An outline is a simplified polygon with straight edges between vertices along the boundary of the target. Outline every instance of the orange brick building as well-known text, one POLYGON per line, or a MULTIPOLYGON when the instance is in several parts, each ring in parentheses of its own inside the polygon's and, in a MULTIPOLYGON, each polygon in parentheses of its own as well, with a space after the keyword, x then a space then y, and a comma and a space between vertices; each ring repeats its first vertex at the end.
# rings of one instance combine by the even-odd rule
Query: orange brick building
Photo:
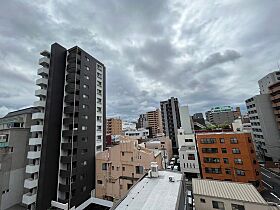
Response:
POLYGON ((256 155, 252 139, 250 133, 242 132, 221 132, 219 133, 200 133, 196 134, 197 141, 200 161, 201 165, 202 173, 202 177, 208 179, 213 179, 218 180, 251 183, 260 190, 261 188, 261 181, 260 168, 256 158, 256 155))

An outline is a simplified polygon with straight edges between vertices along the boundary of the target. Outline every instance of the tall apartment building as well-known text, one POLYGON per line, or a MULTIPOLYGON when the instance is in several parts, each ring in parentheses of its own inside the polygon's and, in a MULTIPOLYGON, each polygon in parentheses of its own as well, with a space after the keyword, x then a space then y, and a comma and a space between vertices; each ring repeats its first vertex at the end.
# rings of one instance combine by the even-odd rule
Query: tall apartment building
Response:
POLYGON ((235 112, 231 106, 220 106, 216 107, 210 109, 212 110, 206 112, 205 114, 206 116, 206 120, 211 123, 215 125, 221 125, 228 124, 228 125, 232 123, 233 122, 235 118, 234 114, 235 112))
MULTIPOLYGON (((269 91, 270 97, 272 104, 273 110, 278 127, 278 130, 280 130, 280 81, 273 84, 274 85, 269 86, 269 91)), ((280 147, 280 138, 277 146, 280 147)), ((280 73, 279 76, 280 78, 280 73)))
POLYGON ((163 133, 162 120, 161 111, 158 109, 154 110, 156 111, 150 111, 146 113, 147 117, 148 128, 149 126, 151 129, 151 135, 153 138, 157 137, 158 134, 162 134, 163 133))
POLYGON ((179 103, 177 98, 172 97, 166 101, 161 101, 160 103, 162 119, 163 127, 164 134, 169 137, 172 141, 173 153, 178 153, 178 141, 177 136, 178 130, 181 126, 180 114, 179 109, 179 103))
POLYGON ((280 71, 276 71, 272 72, 268 74, 258 81, 260 92, 260 94, 268 94, 269 92, 269 86, 270 86, 280 81, 280 71))
POLYGON ((278 87, 280 76, 280 71, 276 71, 267 75, 258 81, 261 95, 256 95, 246 100, 246 104, 250 121, 252 128, 252 132, 255 145, 258 156, 259 159, 266 162, 266 164, 280 161, 280 132, 278 126, 278 87))
POLYGON ((106 120, 106 125, 107 123, 106 130, 106 134, 109 135, 121 135, 122 133, 122 120, 120 119, 114 118, 110 118, 106 120))
POLYGON ((162 157, 160 152, 154 152, 153 150, 147 149, 138 145, 137 140, 134 140, 128 137, 121 137, 120 144, 110 148, 96 155, 96 197, 112 201, 116 201, 123 197, 132 186, 134 184, 150 169, 151 162, 156 162, 161 170, 162 168, 162 157))
POLYGON ((198 123, 203 126, 207 125, 205 124, 205 120, 202 113, 195 113, 192 117, 193 123, 198 123))
POLYGON ((26 187, 26 192, 23 196, 22 202, 26 205, 28 209, 49 209, 53 203, 59 203, 67 205, 70 208, 81 205, 90 198, 95 188, 95 153, 103 150, 103 145, 106 133, 105 126, 106 107, 105 104, 105 66, 100 62, 77 46, 67 50, 67 49, 56 43, 51 45, 51 52, 45 51, 41 52, 42 58, 39 59, 39 63, 42 67, 38 69, 38 75, 42 77, 36 80, 36 85, 40 87, 34 94, 40 99, 33 104, 38 108, 38 112, 32 114, 35 125, 31 126, 31 137, 29 140, 30 149, 27 155, 28 162, 26 167, 27 179, 29 183, 26 187))
POLYGON ((252 139, 250 133, 240 132, 221 132, 219 133, 197 133, 196 136, 198 146, 199 154, 200 161, 202 170, 202 177, 208 179, 213 179, 225 181, 244 182, 252 183, 256 188, 261 189, 261 182, 260 168, 256 156, 252 139))
POLYGON ((136 127, 137 129, 142 128, 147 128, 148 127, 148 123, 147 114, 146 113, 144 114, 140 114, 140 115, 136 124, 136 127))
POLYGON ((11 208, 14 209, 20 209, 22 198, 24 191, 24 187, 22 186, 27 186, 29 184, 29 180, 24 181, 26 164, 26 157, 28 149, 28 143, 30 132, 30 128, 32 124, 31 115, 37 110, 34 108, 28 108, 8 113, 7 115, 0 119, 0 163, 1 167, 0 172, 0 209, 3 210, 11 208))

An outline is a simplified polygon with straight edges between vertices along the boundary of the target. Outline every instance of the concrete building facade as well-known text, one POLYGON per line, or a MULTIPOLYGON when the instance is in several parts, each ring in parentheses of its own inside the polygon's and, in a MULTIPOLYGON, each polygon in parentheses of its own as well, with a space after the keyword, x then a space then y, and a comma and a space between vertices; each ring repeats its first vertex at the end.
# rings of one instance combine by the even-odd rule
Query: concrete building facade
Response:
POLYGON ((148 138, 150 134, 150 131, 147 129, 139 129, 137 130, 128 130, 124 132, 124 135, 134 139, 140 140, 144 140, 148 138))
POLYGON ((211 108, 211 110, 206 112, 205 114, 206 116, 206 120, 212 124, 216 125, 220 125, 231 124, 234 120, 235 118, 233 108, 230 106, 219 106, 217 107, 211 108))
POLYGON ((42 67, 37 71, 40 78, 36 80, 36 85, 40 87, 34 94, 40 99, 33 104, 39 111, 31 115, 35 125, 31 125, 31 137, 29 140, 29 151, 27 155, 28 162, 26 168, 26 180, 29 184, 25 186, 26 192, 23 196, 22 202, 26 205, 27 209, 49 209, 54 203, 67 206, 67 208, 78 207, 88 200, 94 192, 95 188, 95 153, 102 151, 104 146, 106 134, 106 103, 105 66, 100 62, 77 46, 67 50, 67 49, 56 43, 51 45, 51 51, 42 51, 39 63, 42 67))
POLYGON ((272 72, 268 74, 258 81, 259 88, 260 90, 260 94, 268 94, 269 92, 269 86, 270 86, 280 81, 280 71, 275 71, 273 72, 272 72))
POLYGON ((3 210, 13 208, 21 209, 20 205, 22 200, 22 197, 24 193, 24 186, 29 185, 28 181, 24 181, 26 166, 26 157, 28 149, 28 142, 30 135, 30 128, 32 124, 32 114, 37 110, 34 108, 28 108, 8 113, 4 118, 0 118, 0 163, 1 167, 0 172, 0 209, 3 210))
POLYGON ((117 118, 110 118, 106 119, 106 134, 109 135, 121 135, 122 133, 122 120, 117 118))
POLYGON ((218 133, 197 133, 196 136, 198 146, 199 154, 200 161, 202 170, 202 177, 208 179, 213 179, 225 181, 232 181, 237 182, 252 183, 256 188, 261 189, 261 181, 260 168, 257 160, 255 151, 252 139, 251 134, 246 132, 220 132, 218 133))
POLYGON ((274 111, 271 102, 271 96, 268 94, 260 94, 262 95, 257 95, 253 97, 246 100, 246 104, 251 125, 252 129, 252 133, 255 146, 257 153, 258 159, 264 161, 272 161, 276 162, 279 161, 280 155, 280 135, 277 124, 274 111))
POLYGON ((123 197, 127 192, 143 175, 149 171, 151 162, 157 162, 159 169, 162 169, 162 157, 160 152, 154 152, 154 151, 140 146, 136 140, 126 137, 121 137, 119 145, 117 145, 97 154, 96 159, 96 197, 112 201, 116 201, 123 197))
POLYGON ((147 119, 147 126, 151 128, 151 136, 154 138, 158 136, 156 135, 162 135, 163 133, 162 120, 161 111, 158 109, 154 110, 156 111, 150 111, 146 113, 147 119))
POLYGON ((179 102, 177 98, 172 97, 166 101, 161 101, 160 103, 162 119, 163 127, 164 134, 169 137, 172 141, 173 152, 176 153, 178 152, 178 143, 177 136, 178 130, 181 126, 180 114, 179 109, 179 102))

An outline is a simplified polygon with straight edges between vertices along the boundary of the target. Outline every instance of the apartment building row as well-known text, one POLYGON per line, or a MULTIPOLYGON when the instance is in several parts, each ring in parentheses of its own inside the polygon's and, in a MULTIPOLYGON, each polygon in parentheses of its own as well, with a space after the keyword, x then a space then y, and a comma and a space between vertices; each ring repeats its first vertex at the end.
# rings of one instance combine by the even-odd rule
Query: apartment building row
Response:
POLYGON ((279 163, 280 159, 280 141, 279 112, 280 84, 280 71, 277 71, 270 73, 258 81, 260 92, 260 94, 254 96, 246 100, 246 105, 252 129, 253 138, 258 157, 258 159, 265 162, 268 167, 276 167, 275 163, 279 163))

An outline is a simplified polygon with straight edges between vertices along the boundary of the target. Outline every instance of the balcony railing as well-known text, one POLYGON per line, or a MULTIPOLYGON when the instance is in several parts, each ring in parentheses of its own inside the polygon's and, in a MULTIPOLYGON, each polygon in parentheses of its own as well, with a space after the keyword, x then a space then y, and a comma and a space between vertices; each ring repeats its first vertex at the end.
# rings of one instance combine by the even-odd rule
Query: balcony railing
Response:
POLYGON ((23 195, 22 202, 23 203, 27 205, 29 205, 36 202, 36 198, 37 194, 27 193, 23 195))

